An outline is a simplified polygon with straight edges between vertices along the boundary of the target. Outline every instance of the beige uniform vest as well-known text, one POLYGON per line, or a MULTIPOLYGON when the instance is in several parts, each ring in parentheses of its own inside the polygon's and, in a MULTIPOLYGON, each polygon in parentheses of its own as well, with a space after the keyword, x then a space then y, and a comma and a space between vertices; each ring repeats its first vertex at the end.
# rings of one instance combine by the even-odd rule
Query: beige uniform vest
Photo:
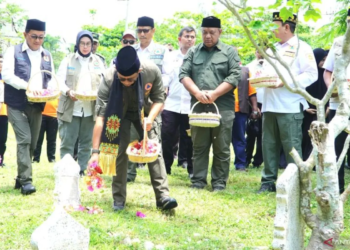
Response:
MULTIPOLYGON (((66 84, 69 89, 76 90, 78 86, 79 82, 78 83, 81 69, 81 66, 79 61, 75 54, 70 54, 72 55, 68 55, 68 59, 66 80, 66 84)), ((57 111, 58 119, 63 120, 61 121, 71 122, 73 115, 74 101, 71 100, 69 96, 61 94, 57 111)), ((91 90, 97 90, 99 86, 101 79, 102 70, 100 60, 95 54, 91 54, 90 60, 88 66, 88 68, 91 73, 91 85, 92 83, 91 90)), ((95 109, 96 101, 91 101, 91 108, 92 106, 94 121, 96 117, 96 113, 95 109)), ((83 86, 79 86, 80 91, 83 86)))

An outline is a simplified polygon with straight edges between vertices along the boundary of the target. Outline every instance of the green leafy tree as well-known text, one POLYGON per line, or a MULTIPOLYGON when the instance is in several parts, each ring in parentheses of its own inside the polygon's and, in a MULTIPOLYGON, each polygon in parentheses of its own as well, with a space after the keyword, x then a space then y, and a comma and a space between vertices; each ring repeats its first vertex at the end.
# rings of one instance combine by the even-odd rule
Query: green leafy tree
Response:
POLYGON ((55 70, 57 71, 60 64, 64 57, 65 57, 66 53, 61 50, 61 45, 62 45, 60 36, 52 36, 48 34, 46 34, 45 39, 43 45, 43 47, 49 51, 51 53, 54 63, 55 70))
POLYGON ((24 10, 20 6, 16 4, 10 3, 4 0, 0 0, 0 53, 3 53, 2 49, 3 49, 19 42, 23 41, 23 35, 21 34, 23 30, 25 21, 27 17, 24 10), (4 32, 5 28, 7 31, 7 33, 12 33, 9 35, 4 32))

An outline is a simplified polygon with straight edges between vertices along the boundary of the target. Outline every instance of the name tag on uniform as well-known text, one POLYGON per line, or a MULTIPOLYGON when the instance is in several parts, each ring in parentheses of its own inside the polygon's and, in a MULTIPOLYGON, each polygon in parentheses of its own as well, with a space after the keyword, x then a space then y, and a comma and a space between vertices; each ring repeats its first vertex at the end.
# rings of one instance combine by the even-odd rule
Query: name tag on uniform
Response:
POLYGON ((68 66, 67 68, 68 70, 68 74, 74 74, 75 70, 75 67, 68 66))
POLYGON ((287 50, 289 51, 285 51, 283 55, 284 56, 290 57, 294 58, 296 53, 295 51, 291 51, 287 50))
POLYGON ((150 59, 163 59, 164 55, 152 55, 151 54, 150 59))
POLYGON ((26 60, 22 57, 18 57, 15 59, 24 61, 26 60))

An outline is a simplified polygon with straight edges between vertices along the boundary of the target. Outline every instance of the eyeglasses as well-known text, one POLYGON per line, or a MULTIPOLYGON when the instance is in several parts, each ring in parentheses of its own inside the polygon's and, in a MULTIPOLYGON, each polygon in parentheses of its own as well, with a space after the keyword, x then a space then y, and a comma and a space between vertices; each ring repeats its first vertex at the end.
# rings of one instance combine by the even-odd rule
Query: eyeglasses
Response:
POLYGON ((122 82, 127 82, 125 81, 132 83, 136 80, 133 78, 125 78, 119 77, 119 80, 122 82))
POLYGON ((34 40, 38 40, 36 39, 42 40, 46 37, 42 36, 32 35, 30 37, 34 40))
POLYGON ((123 43, 126 44, 130 43, 128 44, 132 45, 136 42, 133 40, 131 40, 123 39, 123 43))
POLYGON ((91 47, 92 43, 91 45, 91 42, 83 43, 85 42, 81 42, 78 44, 82 47, 91 47))
POLYGON ((185 35, 187 36, 182 36, 187 39, 192 38, 190 39, 195 39, 195 36, 185 35))
POLYGON ((141 34, 143 32, 145 34, 146 34, 152 29, 137 29, 137 31, 136 29, 137 33, 141 34))

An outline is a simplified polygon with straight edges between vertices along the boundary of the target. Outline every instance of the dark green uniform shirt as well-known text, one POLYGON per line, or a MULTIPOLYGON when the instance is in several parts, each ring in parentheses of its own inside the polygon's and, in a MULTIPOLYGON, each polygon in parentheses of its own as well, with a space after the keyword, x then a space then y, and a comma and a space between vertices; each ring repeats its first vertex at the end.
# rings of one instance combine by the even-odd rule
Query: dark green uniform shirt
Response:
MULTIPOLYGON (((215 90, 222 82, 226 82, 236 87, 241 78, 240 60, 236 52, 233 47, 225 44, 220 41, 210 50, 207 50, 203 43, 201 43, 190 49, 184 59, 184 61, 180 71, 179 77, 180 81, 185 77, 190 77, 198 87, 201 90, 215 90)), ((230 91, 219 98, 215 101, 220 111, 229 110, 234 110, 234 96, 233 91, 230 91)), ((191 106, 198 100, 192 95, 191 106)))

